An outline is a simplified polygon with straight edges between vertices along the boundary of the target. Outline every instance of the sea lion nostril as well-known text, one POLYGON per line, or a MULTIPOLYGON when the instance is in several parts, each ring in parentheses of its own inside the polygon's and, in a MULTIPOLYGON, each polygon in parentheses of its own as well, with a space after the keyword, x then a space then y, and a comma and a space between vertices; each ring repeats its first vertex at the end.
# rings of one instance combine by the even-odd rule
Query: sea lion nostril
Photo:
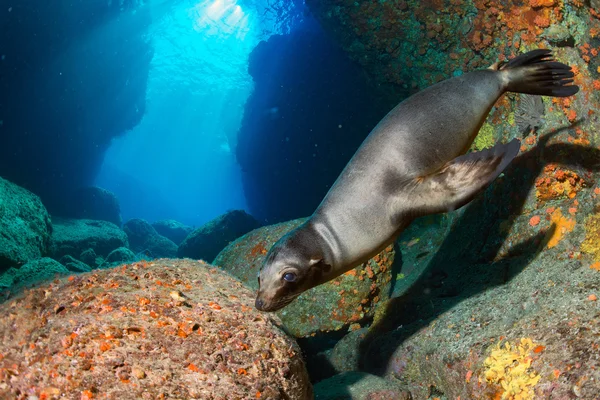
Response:
POLYGON ((263 307, 264 307, 264 303, 262 299, 258 298, 257 298, 255 302, 255 308, 261 311, 262 311, 263 307))

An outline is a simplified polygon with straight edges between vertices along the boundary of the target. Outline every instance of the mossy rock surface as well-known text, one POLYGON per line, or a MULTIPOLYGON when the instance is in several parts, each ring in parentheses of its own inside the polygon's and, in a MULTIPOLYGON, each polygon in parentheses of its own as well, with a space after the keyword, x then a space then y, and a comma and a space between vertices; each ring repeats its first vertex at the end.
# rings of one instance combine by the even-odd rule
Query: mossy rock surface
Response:
POLYGON ((29 398, 110 398, 128 400, 168 398, 181 399, 243 400, 260 398, 271 399, 312 400, 312 389, 298 345, 276 326, 278 317, 253 310, 253 294, 234 278, 202 262, 162 259, 77 275, 30 290, 0 305, 0 399, 17 399, 25 392, 29 398))
POLYGON ((0 178, 0 271, 6 270, 11 267, 15 267, 44 256, 48 253, 52 228, 50 217, 46 209, 39 198, 31 192, 4 179, 0 178))
POLYGON ((211 261, 231 242, 256 228, 260 227, 260 223, 250 215, 242 210, 232 210, 208 222, 199 228, 192 231, 179 246, 177 255, 181 257, 211 261))
POLYGON ((157 233, 169 239, 178 245, 187 237, 187 235, 193 231, 193 228, 182 223, 174 220, 161 220, 151 224, 155 229, 157 233))
POLYGON ((128 221, 124 224, 123 228, 129 240, 130 247, 135 254, 140 254, 142 258, 148 258, 150 259, 164 257, 176 257, 178 248, 174 242, 158 233, 150 223, 142 219, 135 218, 128 221))
MULTIPOLYGON (((306 337, 318 333, 348 329, 350 325, 362 323, 372 317, 378 304, 389 297, 391 277, 391 267, 394 260, 394 251, 391 246, 367 262, 331 281, 305 292, 285 308, 277 312, 284 324, 287 331, 296 337, 306 337)), ((287 233, 302 224, 307 219, 299 219, 292 221, 256 229, 230 244, 216 257, 214 264, 236 276, 254 290, 258 289, 257 275, 263 263, 267 253, 274 243, 287 233)))
POLYGON ((62 264, 48 257, 32 260, 17 268, 11 268, 0 276, 0 287, 8 288, 15 291, 27 286, 35 285, 45 281, 49 281, 61 276, 70 274, 70 271, 62 264))
POLYGON ((53 258, 58 259, 66 255, 70 255, 78 259, 80 259, 83 252, 91 249, 99 256, 106 257, 109 253, 118 248, 128 246, 128 238, 124 231, 111 222, 97 220, 75 219, 70 219, 54 217, 51 250, 51 254, 53 258))

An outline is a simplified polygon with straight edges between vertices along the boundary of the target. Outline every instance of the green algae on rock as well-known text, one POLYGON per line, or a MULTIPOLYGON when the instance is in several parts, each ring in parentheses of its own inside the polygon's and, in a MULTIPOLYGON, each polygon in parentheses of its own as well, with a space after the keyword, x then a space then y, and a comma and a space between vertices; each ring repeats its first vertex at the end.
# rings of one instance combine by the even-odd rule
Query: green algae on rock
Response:
POLYGON ((127 235, 129 242, 130 248, 136 253, 142 254, 142 256, 147 258, 176 257, 178 248, 176 244, 169 239, 157 233, 154 227, 145 220, 137 218, 128 220, 122 228, 127 235))
POLYGON ((167 238, 172 241, 177 245, 181 244, 181 243, 193 230, 193 228, 175 220, 162 220, 152 223, 152 225, 157 233, 167 238))
POLYGON ((279 322, 276 316, 269 316, 254 310, 252 293, 237 280, 219 270, 201 262, 162 259, 77 275, 30 290, 0 305, 0 398, 19 398, 25 392, 27 398, 110 398, 122 400, 170 398, 214 400, 269 399, 312 400, 312 390, 298 345, 276 326, 279 322))
POLYGON ((66 267, 69 271, 74 272, 89 272, 92 268, 85 263, 69 255, 67 255, 60 258, 59 262, 66 267))
POLYGON ((0 277, 0 286, 8 288, 12 291, 16 291, 21 288, 37 284, 42 282, 51 280, 61 275, 67 275, 71 272, 65 266, 50 258, 46 257, 32 260, 18 268, 11 268, 0 277))
MULTIPOLYGON (((379 303, 385 301, 389 296, 391 281, 391 267, 394 260, 394 249, 390 246, 367 262, 329 282, 312 289, 301 295, 288 306, 277 312, 288 332, 297 338, 306 337, 318 333, 348 329, 351 324, 360 323, 372 318, 379 303)), ((285 234, 307 220, 303 218, 257 229, 243 236, 226 247, 215 259, 214 264, 236 276, 254 290, 258 288, 256 276, 262 265, 269 248, 285 234)))
POLYGON ((4 179, 0 178, 0 271, 23 264, 31 260, 37 259, 46 255, 49 247, 52 228, 49 214, 39 198, 31 192, 4 179))
POLYGON ((113 250, 120 247, 128 247, 128 242, 127 235, 118 227, 112 223, 106 221, 94 220, 59 218, 53 217, 53 229, 51 247, 51 254, 53 258, 58 259, 66 255, 70 255, 80 260, 81 253, 89 249, 93 249, 96 255, 105 257, 113 250))
POLYGON ((182 258, 202 259, 208 261, 212 261, 218 254, 222 250, 231 242, 250 231, 259 227, 261 224, 243 210, 232 210, 208 222, 199 228, 191 232, 179 246, 177 255, 182 258))

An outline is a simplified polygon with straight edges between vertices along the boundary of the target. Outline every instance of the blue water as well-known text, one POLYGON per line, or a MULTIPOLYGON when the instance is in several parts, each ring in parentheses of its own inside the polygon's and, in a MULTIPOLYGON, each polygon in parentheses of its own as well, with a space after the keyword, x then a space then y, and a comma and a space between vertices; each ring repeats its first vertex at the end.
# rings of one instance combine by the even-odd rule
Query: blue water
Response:
POLYGON ((240 169, 235 156, 238 130, 246 101, 253 88, 252 80, 248 72, 248 56, 259 41, 292 28, 290 24, 285 25, 285 15, 265 14, 265 5, 259 1, 249 2, 226 0, 197 2, 185 1, 156 17, 148 31, 148 39, 154 50, 148 78, 145 113, 140 123, 130 131, 113 140, 107 151, 95 183, 114 192, 120 200, 123 219, 142 217, 151 221, 170 218, 192 225, 199 225, 230 209, 247 209, 242 186, 240 169))

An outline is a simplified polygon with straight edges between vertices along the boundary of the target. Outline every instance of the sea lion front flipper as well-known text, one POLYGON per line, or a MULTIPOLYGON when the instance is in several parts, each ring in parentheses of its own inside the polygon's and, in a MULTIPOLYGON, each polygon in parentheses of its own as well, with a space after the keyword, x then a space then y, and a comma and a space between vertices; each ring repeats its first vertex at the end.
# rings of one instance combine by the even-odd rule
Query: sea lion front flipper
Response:
MULTIPOLYGON (((451 211, 460 208, 472 200, 476 195, 482 191, 500 174, 519 152, 520 146, 520 141, 515 139, 506 144, 499 144, 491 148, 482 151, 469 153, 456 158, 434 173, 414 181, 405 195, 410 198, 404 200, 409 200, 410 213, 414 216, 418 216, 451 211)), ((403 209, 406 210, 406 202, 403 209)))

